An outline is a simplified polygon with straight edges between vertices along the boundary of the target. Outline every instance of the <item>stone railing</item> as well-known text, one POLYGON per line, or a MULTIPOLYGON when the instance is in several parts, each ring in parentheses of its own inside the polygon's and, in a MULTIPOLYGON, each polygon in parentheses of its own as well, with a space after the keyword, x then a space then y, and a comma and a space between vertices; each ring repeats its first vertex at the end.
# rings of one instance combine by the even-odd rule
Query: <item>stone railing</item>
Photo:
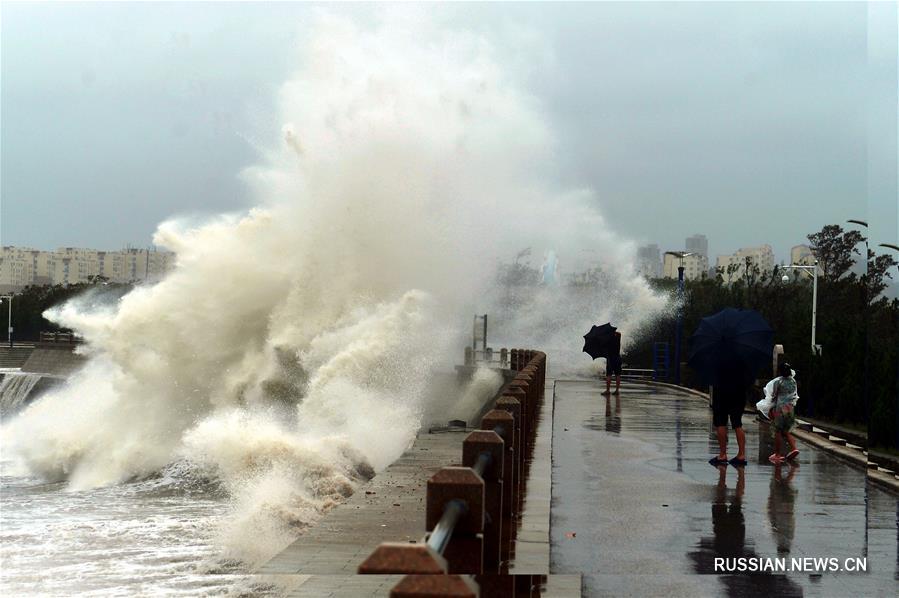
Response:
POLYGON ((80 336, 70 332, 47 332, 41 331, 39 337, 39 343, 44 344, 62 344, 69 345, 83 342, 83 340, 80 336))
POLYGON ((517 526, 524 499, 527 449, 534 439, 538 412, 543 401, 546 371, 546 355, 538 351, 512 349, 508 354, 509 364, 516 373, 489 410, 481 417, 479 429, 471 432, 463 441, 461 467, 443 467, 427 483, 425 534, 421 541, 412 543, 384 542, 358 568, 359 574, 407 574, 390 592, 392 597, 429 596, 477 596, 480 589, 492 596, 515 596, 516 578, 503 575, 513 549, 517 526))

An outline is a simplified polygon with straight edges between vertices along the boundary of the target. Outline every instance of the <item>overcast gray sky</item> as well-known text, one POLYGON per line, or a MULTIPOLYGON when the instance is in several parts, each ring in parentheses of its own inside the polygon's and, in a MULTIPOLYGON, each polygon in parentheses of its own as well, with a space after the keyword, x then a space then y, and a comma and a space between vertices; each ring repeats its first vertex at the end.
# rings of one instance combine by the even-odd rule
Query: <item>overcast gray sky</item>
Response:
MULTIPOLYGON (((681 249, 684 237, 699 232, 709 236, 712 254, 730 252, 742 246, 771 243, 779 259, 823 224, 868 217, 875 241, 897 242, 896 167, 896 6, 855 3, 639 3, 458 5, 433 10, 446 25, 485 33, 542 104, 560 141, 559 178, 567 185, 592 187, 611 225, 630 238, 681 249), (541 41, 528 51, 518 52, 523 30, 541 41)), ((275 104, 278 87, 298 65, 297 47, 317 6, 285 3, 221 4, 2 4, 2 135, 0 230, 3 244, 51 248, 70 245, 114 249, 127 244, 147 246, 157 223, 175 214, 206 214, 247 208, 251 199, 237 174, 258 160, 257 147, 269 144, 281 127, 275 104)), ((376 9, 369 6, 331 5, 327 10, 369 20, 376 9)))

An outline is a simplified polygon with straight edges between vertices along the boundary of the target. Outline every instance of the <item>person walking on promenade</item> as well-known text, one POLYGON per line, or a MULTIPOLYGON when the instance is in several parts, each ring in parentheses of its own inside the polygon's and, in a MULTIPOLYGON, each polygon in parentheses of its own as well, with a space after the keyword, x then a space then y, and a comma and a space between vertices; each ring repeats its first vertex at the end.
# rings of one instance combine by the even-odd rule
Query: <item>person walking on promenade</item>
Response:
POLYGON ((772 463, 779 464, 786 460, 794 460, 799 454, 795 440, 790 432, 795 425, 795 405, 798 400, 797 387, 795 373, 789 364, 785 362, 778 367, 779 376, 768 383, 773 385, 772 392, 772 399, 773 405, 769 413, 769 418, 773 427, 774 439, 774 453, 768 458, 772 463), (785 457, 781 456, 781 449, 785 439, 791 450, 785 457))
POLYGON ((722 465, 729 463, 736 467, 741 467, 747 464, 745 456, 746 440, 745 432, 742 426, 742 415, 745 403, 746 392, 750 384, 747 374, 742 364, 732 358, 723 362, 718 371, 717 382, 714 386, 712 403, 713 419, 719 450, 718 456, 710 459, 709 463, 715 466, 722 465), (738 449, 737 455, 729 461, 727 455, 727 426, 729 419, 737 441, 738 449))
POLYGON ((619 394, 621 377, 622 363, 620 354, 621 340, 621 333, 617 331, 614 334, 613 344, 606 359, 606 389, 603 395, 609 396, 610 394, 612 376, 614 375, 616 383, 615 388, 615 395, 619 394))

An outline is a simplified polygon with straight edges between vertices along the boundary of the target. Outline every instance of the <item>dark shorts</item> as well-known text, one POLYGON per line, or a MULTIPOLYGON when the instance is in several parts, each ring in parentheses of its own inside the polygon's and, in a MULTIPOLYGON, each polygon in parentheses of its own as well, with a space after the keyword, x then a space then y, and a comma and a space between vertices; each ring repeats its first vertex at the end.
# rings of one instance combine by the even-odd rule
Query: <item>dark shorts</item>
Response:
POLYGON ((622 365, 622 361, 620 356, 616 357, 607 357, 606 374, 609 375, 621 375, 622 365))
POLYGON ((722 389, 715 388, 712 402, 713 418, 713 424, 717 427, 726 426, 729 418, 733 429, 742 427, 742 416, 745 400, 744 392, 726 391, 722 389))

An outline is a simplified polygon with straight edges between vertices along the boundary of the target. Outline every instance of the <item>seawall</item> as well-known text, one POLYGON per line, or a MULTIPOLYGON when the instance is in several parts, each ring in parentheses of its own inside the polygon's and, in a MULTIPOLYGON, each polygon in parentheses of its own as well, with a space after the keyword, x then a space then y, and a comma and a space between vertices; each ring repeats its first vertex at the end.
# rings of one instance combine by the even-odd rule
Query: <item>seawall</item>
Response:
POLYGON ((21 368, 30 356, 34 349, 33 346, 17 346, 11 347, 4 345, 0 347, 0 368, 21 368))
POLYGON ((21 368, 22 372, 51 374, 55 376, 69 376, 86 363, 87 358, 74 352, 76 345, 55 345, 49 344, 37 344, 21 368))

